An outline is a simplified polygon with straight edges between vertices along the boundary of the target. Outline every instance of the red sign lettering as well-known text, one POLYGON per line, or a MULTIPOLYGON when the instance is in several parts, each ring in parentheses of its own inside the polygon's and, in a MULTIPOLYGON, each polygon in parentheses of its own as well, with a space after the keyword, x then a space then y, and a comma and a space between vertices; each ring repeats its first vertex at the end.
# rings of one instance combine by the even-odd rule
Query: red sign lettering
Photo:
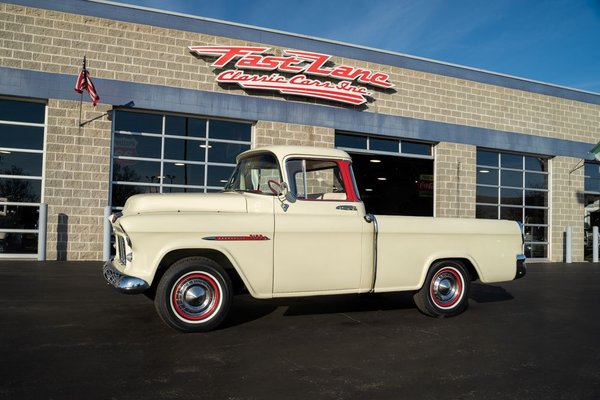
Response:
POLYGON ((278 91, 283 94, 307 96, 357 105, 364 104, 372 93, 364 87, 353 85, 354 82, 386 89, 394 86, 389 80, 389 74, 344 65, 329 67, 325 66, 331 59, 330 55, 305 51, 289 50, 284 50, 282 56, 263 55, 271 48, 263 47, 241 46, 189 46, 190 51, 199 55, 218 57, 211 65, 218 68, 222 68, 233 62, 236 69, 224 71, 218 74, 216 80, 225 83, 235 83, 244 88, 270 90, 278 91), (241 70, 276 71, 298 74, 288 78, 277 73, 266 75, 247 73, 241 70), (308 78, 307 75, 311 75, 335 79, 341 82, 335 82, 308 78))

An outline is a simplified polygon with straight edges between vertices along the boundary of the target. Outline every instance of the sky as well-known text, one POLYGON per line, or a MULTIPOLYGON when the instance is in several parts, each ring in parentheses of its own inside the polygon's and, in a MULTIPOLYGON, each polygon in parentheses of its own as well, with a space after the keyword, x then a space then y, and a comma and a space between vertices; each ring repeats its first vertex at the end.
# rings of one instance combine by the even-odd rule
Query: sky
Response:
POLYGON ((305 0, 301 1, 237 0, 115 0, 121 2, 257 26, 381 49, 554 84, 600 93, 600 0, 372 0, 368 1, 350 0, 305 0))

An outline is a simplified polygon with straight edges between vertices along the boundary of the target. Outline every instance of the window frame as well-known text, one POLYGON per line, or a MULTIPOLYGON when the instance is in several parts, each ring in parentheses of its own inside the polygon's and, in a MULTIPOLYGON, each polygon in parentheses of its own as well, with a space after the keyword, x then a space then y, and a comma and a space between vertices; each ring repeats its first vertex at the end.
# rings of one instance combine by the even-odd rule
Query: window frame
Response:
POLYGON ((290 190, 294 195, 297 200, 319 202, 353 202, 351 195, 348 189, 349 185, 355 185, 354 182, 347 182, 344 177, 342 161, 335 159, 304 157, 290 157, 285 159, 285 170, 287 178, 289 182, 290 190), (308 197, 308 183, 307 174, 308 172, 329 170, 331 169, 334 176, 343 186, 344 192, 324 192, 323 195, 327 193, 340 193, 345 195, 345 199, 325 198, 320 198, 316 197, 312 198, 308 197), (298 197, 298 189, 295 180, 295 175, 290 174, 289 163, 296 161, 302 161, 302 168, 300 172, 302 173, 303 197, 298 197), (331 168, 307 169, 306 162, 308 161, 332 163, 335 166, 331 168), (333 172, 336 168, 339 173, 338 177, 335 176, 335 172, 333 172))
POLYGON ((116 210, 122 209, 124 206, 114 206, 113 201, 114 185, 125 186, 136 186, 154 188, 157 193, 166 193, 170 189, 183 190, 203 193, 220 191, 228 181, 229 175, 226 179, 221 179, 222 186, 209 185, 209 171, 211 167, 227 167, 234 171, 236 163, 215 162, 209 161, 211 143, 237 144, 248 147, 244 151, 251 149, 254 135, 254 122, 220 118, 214 118, 198 115, 173 113, 148 110, 130 110, 118 108, 113 110, 113 117, 111 131, 111 159, 109 176, 110 180, 108 201, 112 208, 116 210), (117 180, 113 180, 114 164, 116 160, 145 161, 156 162, 160 164, 160 170, 157 183, 149 182, 132 182, 117 180), (115 155, 115 139, 119 135, 124 135, 146 137, 160 138, 160 154, 159 158, 115 155), (117 130, 118 115, 130 112, 141 114, 160 115, 162 124, 160 133, 150 132, 140 132, 117 130), (185 168, 189 165, 204 166, 203 184, 176 184, 165 182, 165 163, 177 164, 185 168), (188 141, 199 143, 204 150, 204 160, 200 161, 165 158, 165 141, 171 139, 188 141), (202 119, 206 121, 203 137, 166 134, 166 121, 168 117, 177 117, 195 119, 202 119), (210 137, 210 121, 225 121, 249 126, 250 130, 249 140, 240 140, 218 139, 210 137))
MULTIPOLYGON (((7 213, 9 207, 20 207, 31 208, 35 207, 37 212, 45 200, 44 194, 46 170, 46 157, 48 125, 48 106, 46 100, 34 99, 25 99, 6 96, 0 96, 1 100, 12 101, 22 103, 35 103, 43 106, 42 122, 25 122, 14 120, 0 120, 0 125, 33 127, 42 129, 42 145, 41 149, 22 148, 0 146, 0 152, 39 154, 41 155, 41 164, 40 175, 20 175, 0 174, 0 179, 14 179, 38 182, 40 191, 39 197, 39 201, 0 201, 0 213, 7 213)), ((37 249, 35 253, 0 253, 0 259, 33 259, 37 258, 39 250, 39 213, 36 228, 19 228, 15 229, 9 228, 4 228, 0 229, 0 233, 23 235, 36 235, 37 249)))
POLYGON ((497 158, 495 165, 476 162, 476 214, 479 207, 494 207, 496 210, 496 219, 502 219, 502 213, 512 210, 519 210, 520 214, 519 222, 523 223, 526 232, 529 227, 533 231, 540 228, 545 229, 545 240, 541 241, 526 238, 524 245, 528 245, 532 248, 535 246, 545 246, 546 257, 528 257, 537 260, 545 260, 549 259, 550 216, 550 174, 549 169, 551 158, 534 154, 507 152, 483 148, 478 148, 476 152, 481 152, 494 153, 497 158), (502 195, 503 190, 521 191, 521 201, 520 205, 515 205, 503 202, 504 198, 502 195), (513 173, 517 172, 521 173, 521 182, 520 186, 508 185, 502 185, 503 176, 503 172, 513 173), (545 206, 528 205, 526 193, 534 192, 545 193, 545 206), (489 202, 489 203, 478 201, 479 188, 495 189, 496 193, 495 202, 489 202), (526 222, 528 210, 543 210, 545 213, 545 223, 532 223, 526 222), (535 157, 545 160, 546 171, 537 171, 527 168, 527 157, 535 157), (528 174, 532 174, 545 176, 545 188, 533 187, 527 185, 527 180, 528 174), (497 172, 497 176, 495 184, 479 183, 479 177, 481 172, 487 170, 489 174, 492 170, 497 172), (521 168, 517 168, 513 166, 502 166, 502 155, 515 156, 521 157, 521 168))

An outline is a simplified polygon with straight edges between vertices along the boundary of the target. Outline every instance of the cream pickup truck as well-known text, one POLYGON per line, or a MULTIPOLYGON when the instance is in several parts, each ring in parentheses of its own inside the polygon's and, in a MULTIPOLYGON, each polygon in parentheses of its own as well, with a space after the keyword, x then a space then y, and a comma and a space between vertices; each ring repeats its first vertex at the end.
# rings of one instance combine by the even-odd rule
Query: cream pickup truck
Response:
POLYGON ((226 317, 234 294, 248 291, 255 299, 360 293, 408 291, 414 293, 414 300, 421 313, 436 317, 447 317, 459 314, 467 307, 471 281, 478 279, 485 283, 508 281, 525 275, 522 228, 517 222, 509 221, 375 215, 368 214, 360 199, 353 175, 350 155, 340 150, 304 147, 274 146, 246 151, 238 156, 236 169, 221 193, 142 194, 129 197, 121 213, 110 216, 116 240, 116 257, 102 268, 107 282, 124 293, 144 293, 154 299, 156 310, 165 323, 179 331, 206 331, 217 327, 226 317))

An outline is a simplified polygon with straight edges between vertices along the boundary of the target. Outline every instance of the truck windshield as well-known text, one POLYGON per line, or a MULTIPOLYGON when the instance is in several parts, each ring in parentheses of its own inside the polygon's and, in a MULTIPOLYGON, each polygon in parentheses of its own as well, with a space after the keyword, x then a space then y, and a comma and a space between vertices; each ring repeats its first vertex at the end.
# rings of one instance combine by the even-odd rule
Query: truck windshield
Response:
POLYGON ((230 179, 223 189, 226 191, 240 191, 272 195, 274 194, 269 187, 268 182, 270 181, 281 182, 281 175, 276 157, 269 153, 266 153, 249 156, 244 158, 239 161, 230 179))

